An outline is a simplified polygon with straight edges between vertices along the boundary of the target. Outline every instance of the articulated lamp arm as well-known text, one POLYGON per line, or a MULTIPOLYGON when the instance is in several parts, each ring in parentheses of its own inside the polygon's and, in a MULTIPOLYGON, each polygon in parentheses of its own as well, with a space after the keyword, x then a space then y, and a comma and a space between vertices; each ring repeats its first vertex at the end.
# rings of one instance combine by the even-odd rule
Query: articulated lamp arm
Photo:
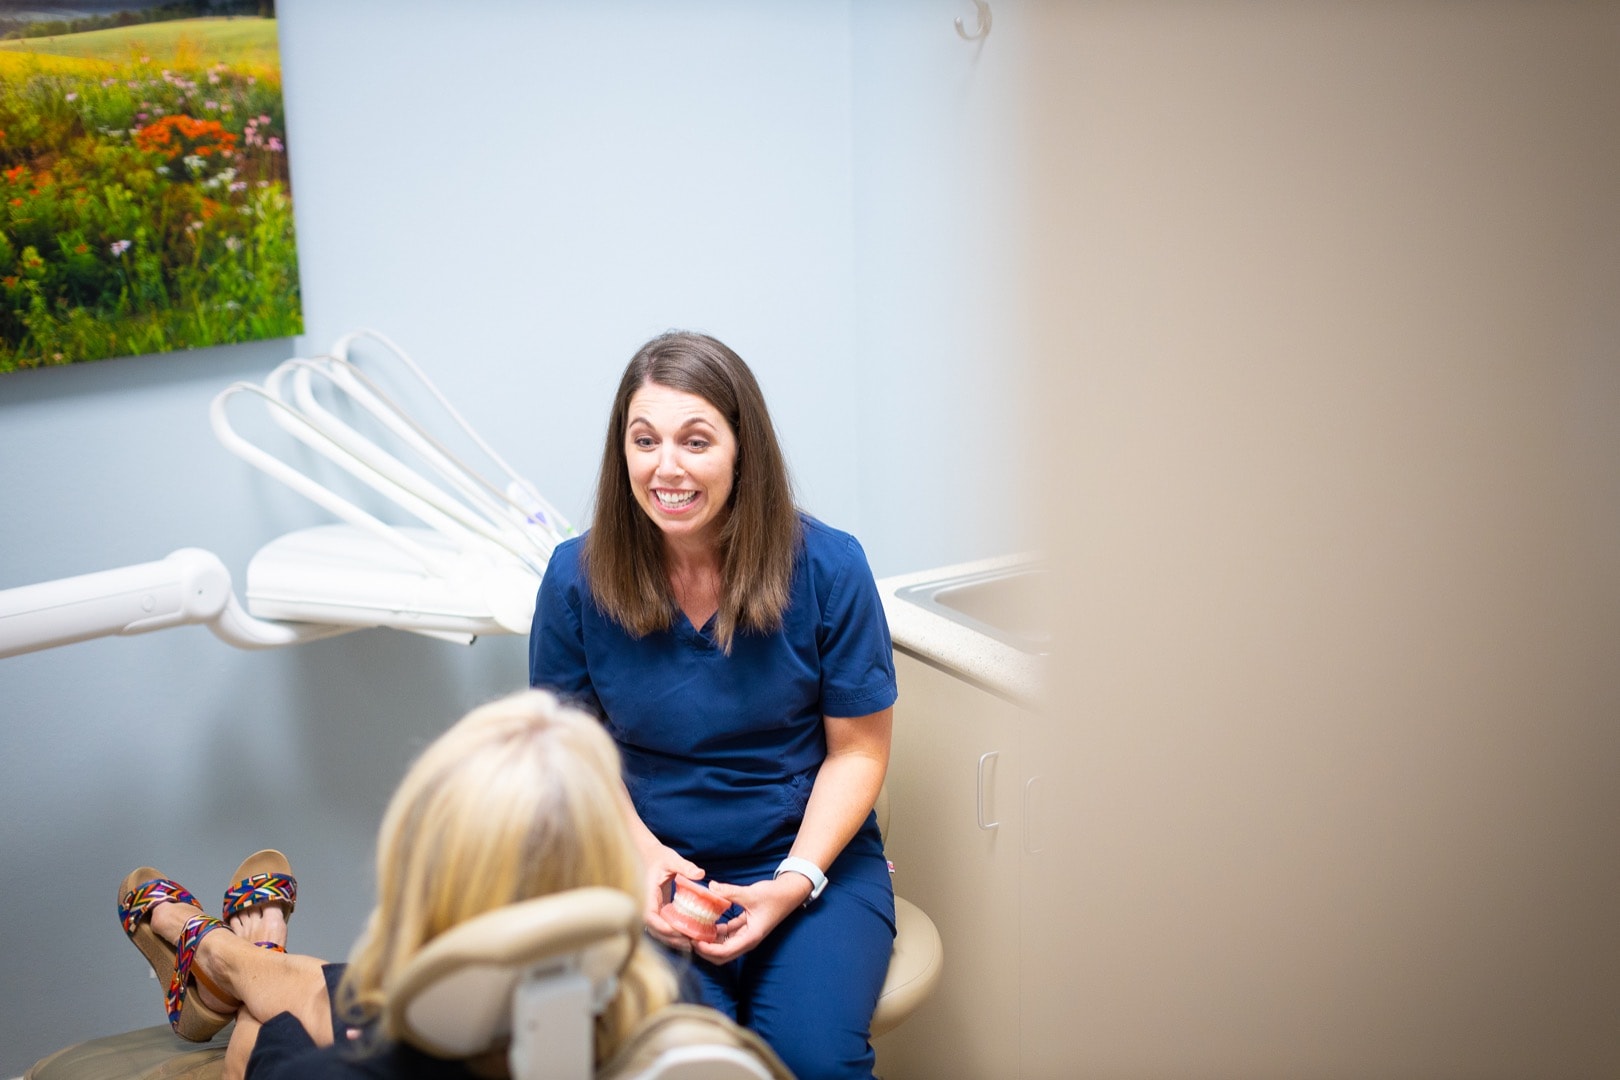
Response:
POLYGON ((128 636, 180 625, 203 624, 228 644, 247 649, 273 648, 326 637, 356 629, 351 626, 266 621, 250 616, 235 598, 229 571, 215 554, 201 549, 183 548, 161 560, 0 591, 0 658, 106 636, 128 636))

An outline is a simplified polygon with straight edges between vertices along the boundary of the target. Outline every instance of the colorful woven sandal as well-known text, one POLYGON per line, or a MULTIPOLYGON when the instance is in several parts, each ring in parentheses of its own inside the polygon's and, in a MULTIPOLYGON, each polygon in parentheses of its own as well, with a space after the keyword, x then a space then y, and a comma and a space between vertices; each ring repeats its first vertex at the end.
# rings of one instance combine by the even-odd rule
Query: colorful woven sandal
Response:
POLYGON ((200 927, 193 932, 193 924, 203 920, 221 925, 205 915, 189 920, 179 946, 172 945, 159 936, 151 926, 150 913, 161 904, 175 902, 201 907, 187 890, 152 867, 140 867, 130 873, 119 886, 117 901, 119 918, 126 934, 150 964, 155 975, 165 986, 165 1007, 172 1027, 181 1037, 194 1042, 206 1042, 232 1020, 232 1015, 218 1013, 204 1005, 196 995, 187 996, 186 989, 191 983, 191 969, 197 945, 209 928, 200 927))
MULTIPOLYGON (((251 855, 240 864, 233 878, 237 883, 225 891, 221 917, 226 921, 255 908, 271 904, 284 904, 286 917, 290 920, 296 906, 297 884, 286 856, 276 849, 265 849, 251 855)), ((253 943, 259 947, 285 953, 285 946, 275 942, 262 941, 253 943)))
MULTIPOLYGON (((166 1003, 170 1024, 181 1037, 193 1041, 208 1041, 232 1016, 222 1017, 205 1008, 194 996, 188 1000, 186 991, 193 983, 193 976, 202 981, 202 973, 192 971, 197 949, 205 936, 212 931, 226 928, 224 923, 206 914, 200 914, 188 920, 176 945, 176 968, 166 995, 166 1003), (223 1022, 210 1026, 216 1018, 223 1022), (208 1013, 208 1020, 202 1020, 203 1013, 208 1013)), ((210 982, 210 989, 220 993, 210 982)))

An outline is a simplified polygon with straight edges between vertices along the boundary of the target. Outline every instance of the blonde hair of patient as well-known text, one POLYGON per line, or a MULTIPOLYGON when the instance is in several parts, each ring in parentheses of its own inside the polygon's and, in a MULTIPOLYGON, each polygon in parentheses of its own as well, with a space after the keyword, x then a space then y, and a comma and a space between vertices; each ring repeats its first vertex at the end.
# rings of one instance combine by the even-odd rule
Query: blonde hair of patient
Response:
MULTIPOLYGON (((511 903, 587 885, 618 888, 639 901, 644 885, 643 871, 619 806, 620 765, 616 749, 598 721, 541 691, 530 689, 476 708, 431 744, 408 771, 383 817, 377 851, 378 902, 354 950, 338 996, 342 1007, 369 1019, 380 1014, 396 976, 429 940, 474 916, 511 903)), ((673 1000, 677 990, 669 966, 638 939, 615 998, 596 1022, 596 1060, 605 1060, 640 1019, 673 1000)))

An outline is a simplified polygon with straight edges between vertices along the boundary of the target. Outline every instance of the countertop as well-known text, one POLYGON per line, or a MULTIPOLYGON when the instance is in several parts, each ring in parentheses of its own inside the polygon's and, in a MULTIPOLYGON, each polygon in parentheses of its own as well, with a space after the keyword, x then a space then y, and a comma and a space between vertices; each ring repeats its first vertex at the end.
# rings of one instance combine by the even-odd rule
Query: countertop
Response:
POLYGON ((1039 560, 1022 553, 888 577, 877 581, 895 649, 956 675, 1020 706, 1038 708, 1045 657, 1022 650, 960 623, 946 615, 897 596, 897 591, 911 586, 960 577, 1030 566, 1039 560))

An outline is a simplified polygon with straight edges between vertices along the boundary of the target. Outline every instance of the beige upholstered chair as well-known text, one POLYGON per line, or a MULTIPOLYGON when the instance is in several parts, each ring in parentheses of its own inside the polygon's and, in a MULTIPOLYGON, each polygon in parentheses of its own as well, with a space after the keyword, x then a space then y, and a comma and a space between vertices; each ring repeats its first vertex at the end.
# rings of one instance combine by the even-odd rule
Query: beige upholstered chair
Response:
MULTIPOLYGON (((938 983, 943 969, 943 944, 937 929, 927 915, 913 904, 896 894, 895 899, 896 937, 888 971, 872 1022, 872 1037, 877 1037, 899 1026, 932 992, 938 983)), ((880 792, 876 807, 880 832, 886 837, 889 819, 889 800, 886 785, 880 792)))
MULTIPOLYGON (((594 1005, 614 994, 617 975, 642 932, 642 911, 630 897, 614 889, 588 887, 515 904, 465 922, 430 942, 407 966, 388 1004, 389 1020, 417 1048, 444 1058, 469 1058, 507 1042, 507 1064, 513 1080, 579 1080, 592 1075, 594 1005)), ((765 1042, 712 1009, 681 1005, 646 1018, 615 1057, 595 1075, 630 1080, 790 1080, 792 1076, 765 1042)))

